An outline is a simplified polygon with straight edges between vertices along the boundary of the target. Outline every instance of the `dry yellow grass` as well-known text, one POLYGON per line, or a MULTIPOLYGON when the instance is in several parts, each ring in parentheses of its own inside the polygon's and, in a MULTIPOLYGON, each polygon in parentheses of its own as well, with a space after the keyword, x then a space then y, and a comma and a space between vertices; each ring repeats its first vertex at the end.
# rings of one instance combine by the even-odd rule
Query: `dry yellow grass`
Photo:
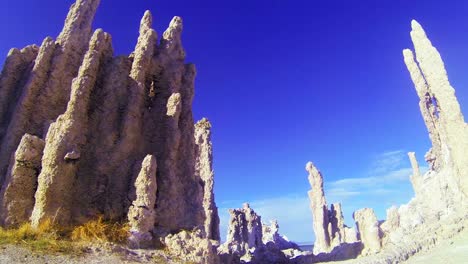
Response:
POLYGON ((47 220, 40 224, 38 228, 34 228, 28 223, 23 224, 17 228, 7 229, 0 228, 0 244, 17 244, 25 246, 35 251, 46 252, 77 253, 81 251, 80 247, 74 244, 68 239, 67 239, 65 234, 66 232, 53 225, 52 221, 47 220))
POLYGON ((71 234, 71 238, 73 241, 86 242, 108 242, 121 243, 126 241, 128 237, 129 233, 129 228, 127 224, 114 223, 104 221, 102 217, 99 217, 98 219, 88 222, 83 225, 77 227, 72 230, 71 234))
POLYGON ((104 221, 101 216, 99 218, 72 229, 68 228, 59 227, 49 220, 43 222, 37 228, 33 228, 28 222, 18 227, 8 229, 0 228, 0 244, 13 244, 22 245, 27 247, 34 251, 42 252, 57 253, 80 254, 87 244, 95 242, 105 242, 122 243, 126 241, 128 237, 129 229, 126 224, 114 223, 104 221))

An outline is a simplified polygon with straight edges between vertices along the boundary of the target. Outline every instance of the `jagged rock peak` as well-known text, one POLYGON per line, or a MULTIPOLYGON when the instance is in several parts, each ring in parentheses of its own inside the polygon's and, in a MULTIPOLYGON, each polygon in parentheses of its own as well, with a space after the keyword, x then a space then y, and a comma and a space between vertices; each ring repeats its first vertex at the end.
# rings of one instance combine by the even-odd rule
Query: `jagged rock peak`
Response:
POLYGON ((100 3, 100 0, 77 0, 71 7, 66 19, 63 29, 57 39, 57 42, 64 46, 80 44, 86 43, 89 38, 91 34, 92 28, 92 24, 98 7, 100 3))
POLYGON ((213 156, 213 151, 211 139, 211 125, 208 119, 204 118, 195 124, 195 132, 194 132, 196 148, 196 175, 204 182, 204 189, 203 206, 205 214, 205 223, 204 225, 206 236, 211 239, 220 241, 219 225, 220 221, 218 214, 218 209, 215 202, 214 185, 213 156))
POLYGON ((412 51, 408 49, 403 50, 404 60, 415 86, 418 95, 420 99, 420 109, 432 143, 432 148, 426 155, 426 159, 429 163, 431 171, 437 172, 437 173, 449 170, 454 170, 448 173, 444 181, 449 191, 449 199, 444 198, 446 203, 451 203, 450 198, 452 195, 454 199, 460 199, 460 194, 464 194, 465 198, 468 196, 468 177, 464 177, 468 174, 468 158, 465 154, 465 150, 468 145, 468 130, 457 99, 455 95, 455 91, 449 82, 446 70, 440 54, 428 38, 420 24, 412 20, 412 26, 411 37, 414 47, 416 56, 414 56, 412 51))
POLYGON ((175 16, 170 22, 169 26, 163 34, 160 45, 162 52, 166 54, 176 60, 185 60, 185 51, 182 45, 181 36, 183 29, 182 17, 175 16))
POLYGON ((322 252, 328 252, 331 250, 330 245, 330 235, 328 231, 329 219, 329 213, 325 197, 323 186, 323 179, 322 175, 312 162, 308 162, 306 165, 306 169, 309 174, 308 179, 311 186, 311 190, 308 193, 310 201, 310 207, 312 211, 313 219, 313 227, 316 239, 314 245, 314 255, 322 252))
POLYGON ((140 22, 140 34, 144 34, 144 32, 145 32, 152 29, 153 19, 153 17, 150 11, 148 10, 146 10, 140 22))
POLYGON ((356 230, 345 225, 343 214, 340 203, 333 203, 329 210, 328 208, 323 185, 323 177, 321 173, 311 161, 306 164, 306 169, 309 173, 309 181, 312 189, 308 193, 310 201, 310 207, 312 211, 313 219, 313 227, 316 239, 315 241, 313 250, 314 254, 325 253, 329 253, 335 248, 343 244, 350 244, 358 241, 357 232, 356 230))

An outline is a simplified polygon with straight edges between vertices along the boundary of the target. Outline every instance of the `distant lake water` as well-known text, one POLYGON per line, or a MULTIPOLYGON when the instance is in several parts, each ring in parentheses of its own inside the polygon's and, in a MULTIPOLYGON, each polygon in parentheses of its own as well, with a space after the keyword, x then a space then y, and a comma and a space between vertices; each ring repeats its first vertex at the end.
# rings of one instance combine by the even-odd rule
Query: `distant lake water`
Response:
POLYGON ((300 249, 303 251, 311 251, 312 253, 313 248, 313 244, 299 244, 300 249))

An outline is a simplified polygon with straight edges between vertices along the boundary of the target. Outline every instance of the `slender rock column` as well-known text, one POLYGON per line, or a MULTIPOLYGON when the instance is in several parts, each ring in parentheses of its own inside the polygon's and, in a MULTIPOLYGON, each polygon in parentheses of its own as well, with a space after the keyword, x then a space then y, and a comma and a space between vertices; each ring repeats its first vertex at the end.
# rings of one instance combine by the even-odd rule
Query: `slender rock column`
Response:
POLYGON ((205 118, 195 124, 195 143, 197 147, 196 156, 196 174, 204 181, 204 191, 203 206, 205 214, 205 222, 204 227, 207 238, 220 241, 218 209, 215 202, 214 189, 214 174, 212 165, 213 157, 213 153, 211 139, 211 123, 205 118))
POLYGON ((87 53, 80 69, 78 77, 74 79, 72 86, 72 93, 65 113, 59 116, 55 122, 51 124, 47 134, 41 171, 38 182, 38 188, 35 196, 36 201, 31 218, 33 226, 38 226, 40 222, 46 219, 53 219, 60 224, 69 224, 71 220, 71 214, 73 195, 73 188, 82 148, 87 143, 88 123, 88 111, 91 92, 95 85, 101 63, 112 56, 111 36, 99 29, 95 33, 92 38, 90 44, 90 49, 87 53))
POLYGON ((0 184, 3 181, 10 157, 17 147, 23 135, 27 133, 44 138, 50 124, 61 114, 65 111, 70 95, 72 81, 77 75, 89 42, 92 30, 92 23, 100 0, 77 0, 71 7, 63 28, 56 42, 47 37, 43 42, 32 71, 29 76, 24 76, 26 83, 19 101, 15 101, 15 111, 11 119, 2 118, 8 122, 0 127, 8 128, 1 139, 0 155, 0 184))
POLYGON ((28 221, 34 206, 34 194, 36 191, 37 179, 41 166, 41 162, 44 146, 44 140, 32 135, 25 134, 22 139, 15 153, 6 177, 4 184, 0 193, 1 207, 0 216, 3 227, 17 226, 28 221))
POLYGON ((446 168, 453 170, 447 176, 446 183, 451 192, 456 195, 460 189, 467 198, 468 194, 468 157, 465 152, 468 147, 468 130, 458 102, 455 96, 455 91, 448 79, 444 64, 438 51, 427 37, 423 29, 419 23, 413 20, 411 24, 412 26, 411 36, 414 46, 416 58, 411 50, 407 49, 403 51, 404 59, 413 81, 418 95, 420 99, 420 108, 432 142, 432 148, 426 156, 426 160, 429 162, 431 171, 439 172, 446 168))
POLYGON ((147 155, 143 161, 140 172, 135 182, 136 194, 136 198, 129 209, 128 215, 128 219, 130 226, 131 237, 129 238, 130 246, 136 248, 144 247, 145 243, 149 244, 153 238, 150 232, 153 230, 155 223, 155 210, 157 186, 156 179, 157 164, 155 157, 151 155, 147 155))
POLYGON ((381 249, 381 232, 378 221, 373 209, 369 208, 363 208, 353 213, 353 218, 355 219, 359 234, 362 242, 364 246, 362 253, 364 255, 378 253, 381 249))
POLYGON ((323 179, 322 175, 312 162, 307 162, 306 169, 309 174, 309 182, 312 188, 308 193, 310 201, 310 207, 312 211, 313 217, 313 227, 316 238, 314 245, 314 254, 330 251, 330 235, 328 231, 329 219, 328 210, 323 187, 323 179))

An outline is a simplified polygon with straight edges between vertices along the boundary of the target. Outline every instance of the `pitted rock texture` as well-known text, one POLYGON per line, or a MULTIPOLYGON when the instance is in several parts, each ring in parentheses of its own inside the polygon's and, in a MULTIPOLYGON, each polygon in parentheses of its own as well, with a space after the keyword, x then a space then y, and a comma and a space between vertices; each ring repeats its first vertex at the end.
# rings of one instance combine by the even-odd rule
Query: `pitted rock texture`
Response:
MULTIPOLYGON (((408 153, 413 172, 409 177, 416 195, 408 203, 397 207, 393 206, 387 210, 387 219, 383 221, 378 221, 372 209, 367 208, 356 211, 354 215, 359 231, 359 237, 364 246, 361 255, 367 255, 351 263, 397 263, 405 260, 421 251, 426 251, 433 247, 442 240, 454 237, 466 228, 468 216, 466 209, 468 205, 467 195, 468 185, 468 158, 464 153, 468 147, 468 130, 453 88, 448 79, 444 64, 439 53, 427 37, 425 32, 419 23, 413 20, 411 24, 412 28, 411 36, 414 46, 415 52, 408 49, 403 50, 404 60, 414 84, 419 100, 420 111, 429 133, 432 147, 424 157, 429 165, 429 170, 423 174, 420 169, 415 152, 408 153)), ((318 205, 323 204, 320 189, 316 198, 318 205)), ((326 214, 319 208, 313 208, 319 216, 326 214)), ((314 216, 314 221, 321 221, 318 226, 325 226, 321 216, 318 220, 314 216)), ((319 236, 326 238, 323 229, 319 229, 319 236)), ((330 260, 330 255, 320 259, 330 260)), ((317 189, 322 184, 319 178, 317 189)), ((305 258, 300 261, 306 261, 311 258, 305 258)))
POLYGON ((219 264, 220 262, 219 256, 217 255, 216 248, 218 241, 208 239, 200 230, 196 230, 191 232, 184 230, 176 234, 165 236, 163 243, 171 253, 173 255, 180 258, 181 260, 192 263, 209 264, 219 264))
POLYGON ((373 209, 369 208, 363 208, 353 213, 353 217, 356 222, 357 228, 360 235, 360 238, 364 246, 362 254, 365 255, 370 254, 374 254, 379 252, 381 248, 381 232, 378 221, 373 209))
POLYGON ((196 174, 203 180, 204 186, 203 206, 205 214, 205 230, 207 238, 220 241, 219 224, 220 220, 218 214, 218 210, 215 203, 214 189, 214 185, 213 156, 213 152, 211 138, 211 124, 207 119, 203 119, 195 124, 195 140, 197 157, 196 162, 196 174))
POLYGON ((25 134, 22 139, 14 155, 3 186, 0 193, 1 207, 0 214, 2 226, 8 227, 15 226, 28 221, 34 205, 34 193, 36 192, 38 175, 41 168, 41 161, 45 142, 36 136, 25 134))
POLYGON ((270 222, 270 225, 263 224, 262 227, 263 238, 262 239, 263 242, 266 246, 269 242, 275 244, 278 249, 281 250, 291 249, 300 250, 299 246, 295 243, 289 240, 287 237, 283 236, 279 233, 279 226, 278 221, 274 220, 270 222))
POLYGON ((149 243, 153 238, 151 232, 154 227, 155 221, 155 210, 157 187, 156 178, 157 166, 157 162, 154 156, 148 154, 143 161, 140 172, 137 177, 135 183, 136 197, 129 209, 128 216, 128 220, 130 227, 130 232, 131 234, 129 240, 131 247, 140 248, 145 243, 149 243))
MULTIPOLYGON (((152 14, 147 10, 142 19, 135 51, 129 56, 114 57, 110 35, 99 29, 92 34, 92 23, 100 0, 77 0, 70 9, 63 29, 56 41, 47 36, 40 47, 32 45, 21 50, 11 49, 0 78, 0 181, 4 187, 3 206, 11 207, 16 198, 8 196, 9 188, 15 188, 16 183, 35 180, 38 184, 27 185, 28 190, 22 193, 25 202, 34 203, 32 212, 24 209, 25 215, 11 222, 18 225, 30 218, 34 226, 52 217, 57 223, 68 226, 85 222, 102 215, 107 220, 125 220, 133 200, 138 203, 144 197, 155 197, 156 204, 148 203, 151 216, 141 230, 168 233, 197 228, 214 239, 219 239, 218 218, 213 192, 212 150, 209 133, 205 131, 196 137, 192 113, 192 103, 196 70, 194 65, 186 63, 181 37, 183 27, 181 18, 174 17, 159 42, 152 26, 152 14), (41 156, 34 157, 34 166, 25 168, 12 156, 23 151, 21 138, 34 137, 45 142, 41 156), (143 191, 139 188, 142 173, 148 177, 154 174, 156 188, 143 191), (196 139, 205 140, 195 144, 196 139)), ((15 212, 2 210, 2 222, 15 212)))
POLYGON ((313 227, 316 238, 313 250, 314 254, 325 253, 331 252, 334 248, 339 246, 344 243, 354 243, 358 241, 356 229, 345 226, 341 205, 340 203, 332 204, 330 209, 328 209, 323 186, 323 177, 321 173, 311 161, 306 164, 306 170, 309 174, 308 180, 312 188, 308 193, 310 201, 310 207, 312 211, 313 219, 313 227))
POLYGON ((261 218, 246 202, 241 209, 229 209, 230 216, 229 227, 226 242, 222 246, 222 250, 231 254, 235 254, 242 256, 249 252, 250 249, 255 249, 263 246, 262 236, 262 225, 261 218))
POLYGON ((279 227, 275 220, 270 227, 263 224, 260 217, 246 202, 241 209, 230 209, 230 217, 227 239, 225 243, 218 247, 218 253, 220 257, 221 263, 229 264, 242 263, 249 263, 253 264, 258 263, 266 264, 281 263, 290 263, 285 253, 287 253, 290 259, 302 254, 297 245, 282 237, 278 232, 279 227), (263 233, 264 229, 267 233, 263 233))

